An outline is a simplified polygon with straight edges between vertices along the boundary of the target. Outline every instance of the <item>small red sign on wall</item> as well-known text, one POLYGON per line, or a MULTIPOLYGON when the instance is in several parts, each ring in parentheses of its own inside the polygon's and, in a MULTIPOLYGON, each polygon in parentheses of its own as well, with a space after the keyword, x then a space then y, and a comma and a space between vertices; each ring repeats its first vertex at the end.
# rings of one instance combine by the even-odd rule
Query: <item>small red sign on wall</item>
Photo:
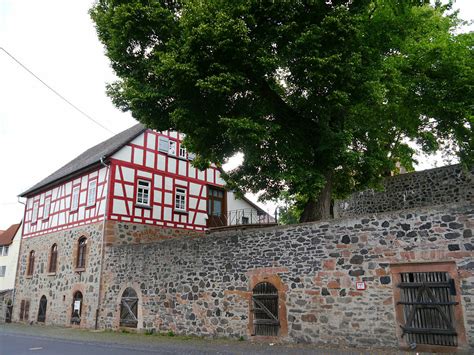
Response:
POLYGON ((366 288, 366 284, 363 280, 362 282, 356 282, 356 289, 359 290, 365 290, 366 288))

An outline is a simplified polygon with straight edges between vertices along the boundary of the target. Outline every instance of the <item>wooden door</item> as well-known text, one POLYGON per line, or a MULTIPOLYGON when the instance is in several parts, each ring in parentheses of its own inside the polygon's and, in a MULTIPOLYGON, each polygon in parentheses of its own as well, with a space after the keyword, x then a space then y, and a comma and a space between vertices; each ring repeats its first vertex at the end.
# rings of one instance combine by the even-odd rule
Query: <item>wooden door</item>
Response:
POLYGON ((207 226, 210 227, 219 227, 227 225, 226 210, 226 195, 225 190, 214 187, 208 186, 207 205, 207 211, 208 215, 207 226))

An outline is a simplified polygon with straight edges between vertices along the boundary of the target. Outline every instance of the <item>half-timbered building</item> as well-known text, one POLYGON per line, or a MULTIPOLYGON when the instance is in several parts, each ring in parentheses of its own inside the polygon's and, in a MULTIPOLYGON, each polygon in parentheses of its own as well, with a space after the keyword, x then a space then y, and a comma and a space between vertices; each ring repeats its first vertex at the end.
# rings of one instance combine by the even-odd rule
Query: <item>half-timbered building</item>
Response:
POLYGON ((73 324, 90 327, 97 321, 96 313, 100 300, 104 245, 120 231, 115 227, 135 229, 147 226, 146 238, 171 237, 176 234, 203 235, 209 228, 240 224, 254 224, 263 220, 272 221, 268 214, 247 199, 237 199, 232 191, 226 190, 219 170, 213 163, 208 169, 200 171, 191 164, 195 156, 182 145, 183 135, 174 131, 157 132, 138 124, 86 151, 51 175, 20 195, 26 199, 22 243, 17 281, 18 287, 15 318, 21 321, 35 320, 55 324, 73 324), (48 289, 38 289, 37 284, 48 284, 48 289))

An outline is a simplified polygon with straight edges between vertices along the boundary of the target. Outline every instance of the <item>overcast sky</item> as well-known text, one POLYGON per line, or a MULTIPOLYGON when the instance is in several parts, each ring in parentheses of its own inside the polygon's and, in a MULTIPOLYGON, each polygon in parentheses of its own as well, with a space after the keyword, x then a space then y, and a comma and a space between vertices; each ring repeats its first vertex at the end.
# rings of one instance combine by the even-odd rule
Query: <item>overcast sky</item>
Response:
MULTIPOLYGON (((9 52, 43 80, 85 112, 115 133, 131 127, 137 122, 131 116, 116 109, 105 94, 105 84, 114 80, 114 76, 110 68, 102 46, 98 41, 93 24, 87 12, 94 1, 89 0, 0 0, 0 46, 9 52)), ((90 121, 52 93, 0 50, 0 231, 23 218, 23 206, 17 202, 17 195, 29 188, 90 147, 110 137, 112 134, 90 121)), ((474 19, 474 0, 458 0, 457 5, 461 10, 462 18, 474 19)), ((426 160, 421 168, 427 168, 434 165, 426 160)))

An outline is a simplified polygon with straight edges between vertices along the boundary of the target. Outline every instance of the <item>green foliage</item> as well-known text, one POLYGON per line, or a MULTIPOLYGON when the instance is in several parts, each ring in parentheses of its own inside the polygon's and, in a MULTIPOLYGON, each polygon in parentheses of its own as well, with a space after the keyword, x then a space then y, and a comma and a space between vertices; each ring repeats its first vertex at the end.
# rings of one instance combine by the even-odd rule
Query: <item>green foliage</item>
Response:
POLYGON ((307 201, 315 198, 331 177, 333 196, 342 197, 355 190, 377 186, 382 176, 396 170, 397 162, 412 170, 414 152, 407 144, 408 140, 419 142, 424 152, 431 153, 447 145, 453 146, 465 164, 472 164, 474 141, 473 129, 474 33, 454 34, 459 23, 456 14, 445 16, 450 6, 423 0, 328 1, 196 0, 99 0, 90 12, 119 80, 108 86, 108 92, 116 105, 152 128, 160 130, 173 129, 186 133, 185 146, 199 155, 194 164, 202 168, 210 161, 222 163, 237 152, 244 152, 244 163, 224 176, 231 188, 254 192, 264 190, 263 198, 277 198, 283 192, 307 201))

